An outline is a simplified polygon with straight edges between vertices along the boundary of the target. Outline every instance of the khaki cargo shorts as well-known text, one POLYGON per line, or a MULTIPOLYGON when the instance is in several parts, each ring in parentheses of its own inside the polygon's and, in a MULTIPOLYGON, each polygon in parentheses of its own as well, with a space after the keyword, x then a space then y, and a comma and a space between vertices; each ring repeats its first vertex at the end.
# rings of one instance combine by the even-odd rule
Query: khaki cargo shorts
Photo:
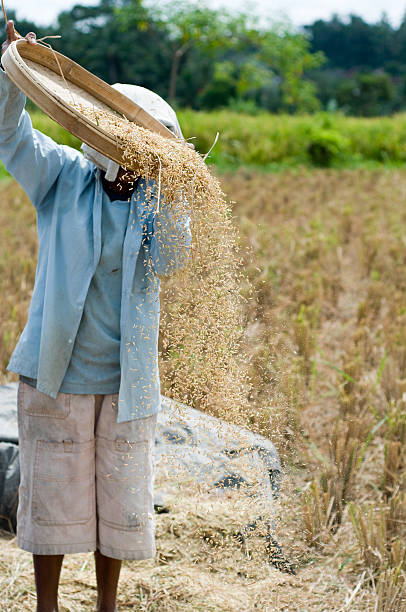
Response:
POLYGON ((41 555, 76 553, 99 550, 103 554, 111 558, 139 560, 153 557, 155 553, 155 521, 153 499, 154 469, 153 464, 153 451, 157 415, 122 423, 116 423, 118 395, 76 395, 59 393, 55 400, 23 382, 20 382, 18 392, 18 415, 21 479, 17 520, 17 544, 24 550, 41 555))

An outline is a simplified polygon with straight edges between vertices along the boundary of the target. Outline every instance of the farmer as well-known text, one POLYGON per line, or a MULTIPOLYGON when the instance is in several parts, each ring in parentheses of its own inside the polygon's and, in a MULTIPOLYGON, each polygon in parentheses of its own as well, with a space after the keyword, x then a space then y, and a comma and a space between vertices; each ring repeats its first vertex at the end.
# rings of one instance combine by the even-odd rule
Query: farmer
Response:
MULTIPOLYGON (((84 145, 85 155, 69 147, 59 145, 32 127, 30 117, 24 109, 25 97, 0 68, 0 157, 7 169, 24 188, 36 209, 39 243, 38 264, 28 321, 7 368, 20 376, 18 400, 21 476, 17 533, 18 545, 33 554, 38 612, 56 612, 58 585, 64 554, 94 551, 98 592, 97 611, 116 611, 116 595, 122 560, 148 559, 155 555, 152 450, 160 397, 157 349, 159 318, 159 274, 169 272, 183 264, 179 244, 186 250, 191 238, 186 216, 174 222, 164 205, 157 209, 154 183, 140 178, 84 145), (169 227, 177 233, 177 240, 166 240, 169 227)), ((141 87, 115 86, 181 137, 175 112, 159 96, 141 87)), ((2 55, 13 40, 21 38, 9 20, 2 55)), ((30 44, 37 44, 34 32, 25 37, 30 44)))

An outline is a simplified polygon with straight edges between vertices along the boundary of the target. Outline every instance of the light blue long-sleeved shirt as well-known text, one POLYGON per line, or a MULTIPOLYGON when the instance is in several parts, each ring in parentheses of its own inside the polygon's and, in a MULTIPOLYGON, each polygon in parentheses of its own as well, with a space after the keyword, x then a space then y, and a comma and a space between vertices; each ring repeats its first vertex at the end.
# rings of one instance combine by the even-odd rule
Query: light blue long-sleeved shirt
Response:
MULTIPOLYGON (((39 246, 35 284, 26 325, 8 365, 9 370, 37 381, 37 390, 56 398, 68 367, 89 287, 101 256, 101 216, 103 191, 100 171, 77 151, 69 147, 56 144, 53 140, 32 128, 30 117, 24 109, 25 97, 0 68, 0 158, 7 169, 23 187, 36 209, 39 246)), ((118 422, 146 417, 159 411, 161 405, 158 363, 159 302, 159 275, 172 272, 183 263, 191 239, 188 218, 174 222, 168 207, 164 206, 156 213, 156 188, 152 181, 140 180, 131 198, 126 235, 123 246, 120 327, 120 362, 121 374, 119 394, 118 422)))
POLYGON ((84 307, 82 317, 74 344, 71 359, 60 389, 61 392, 76 394, 113 394, 118 392, 121 378, 120 365, 120 323, 122 272, 122 250, 128 221, 129 201, 111 201, 106 192, 102 199, 102 209, 101 232, 102 240, 100 260, 90 284, 84 307))
MULTIPOLYGON (((60 392, 72 394, 116 394, 119 390, 121 376, 120 363, 120 322, 122 275, 122 250, 128 222, 129 202, 117 200, 111 202, 108 194, 104 193, 102 199, 101 238, 101 256, 88 290, 80 323, 69 364, 60 388, 60 392)), ((36 388, 38 382, 20 375, 20 380, 36 388)))

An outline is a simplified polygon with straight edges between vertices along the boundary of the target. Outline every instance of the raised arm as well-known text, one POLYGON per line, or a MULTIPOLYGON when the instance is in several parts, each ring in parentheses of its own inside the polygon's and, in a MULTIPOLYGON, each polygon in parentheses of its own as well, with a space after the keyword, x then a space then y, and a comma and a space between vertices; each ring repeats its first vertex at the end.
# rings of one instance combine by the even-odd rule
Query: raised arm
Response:
MULTIPOLYGON (((36 207, 40 208, 48 192, 58 178, 64 164, 68 161, 83 159, 81 154, 68 147, 56 144, 52 139, 33 129, 30 117, 24 109, 25 105, 25 96, 8 77, 4 70, 0 68, 0 158, 6 168, 22 186, 36 207)), ((2 56, 13 41, 23 38, 16 32, 13 21, 9 21, 6 27, 7 39, 2 45, 2 56)), ((27 41, 31 44, 37 44, 35 33, 30 32, 26 37, 27 41)))

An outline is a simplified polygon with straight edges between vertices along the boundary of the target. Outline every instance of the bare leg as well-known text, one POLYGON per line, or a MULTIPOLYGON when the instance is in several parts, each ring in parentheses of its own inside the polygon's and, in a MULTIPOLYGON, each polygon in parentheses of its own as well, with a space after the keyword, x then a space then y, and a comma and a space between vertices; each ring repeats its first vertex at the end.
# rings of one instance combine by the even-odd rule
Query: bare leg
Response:
POLYGON ((36 588, 37 594, 37 612, 58 612, 58 591, 59 581, 64 555, 33 555, 36 588))
POLYGON ((116 600, 117 590, 122 561, 102 555, 98 549, 94 554, 95 558, 97 587, 98 591, 97 612, 114 612, 117 610, 116 605, 116 600))

